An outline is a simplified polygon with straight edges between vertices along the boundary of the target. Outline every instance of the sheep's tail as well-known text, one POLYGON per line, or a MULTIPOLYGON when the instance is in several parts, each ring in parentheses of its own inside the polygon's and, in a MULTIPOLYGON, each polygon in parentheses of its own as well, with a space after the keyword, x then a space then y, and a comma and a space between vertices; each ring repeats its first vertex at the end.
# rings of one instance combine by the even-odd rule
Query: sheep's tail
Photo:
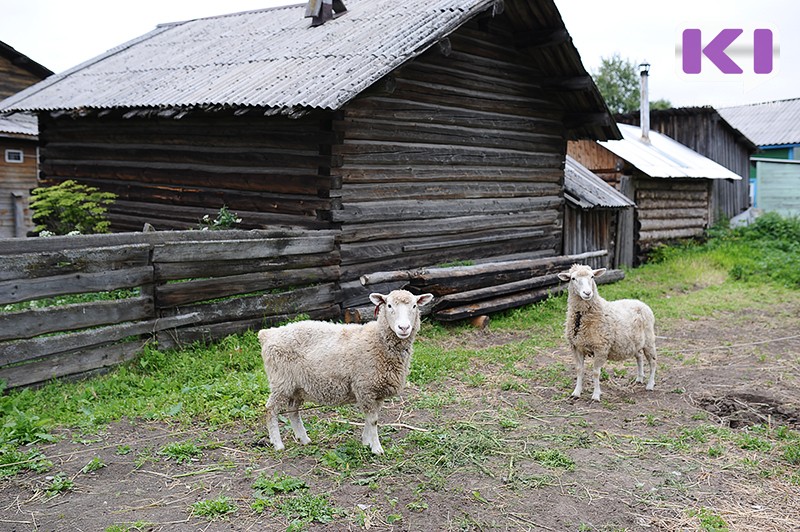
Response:
POLYGON ((263 329, 258 332, 258 338, 259 342, 263 345, 267 338, 268 331, 267 329, 263 329))

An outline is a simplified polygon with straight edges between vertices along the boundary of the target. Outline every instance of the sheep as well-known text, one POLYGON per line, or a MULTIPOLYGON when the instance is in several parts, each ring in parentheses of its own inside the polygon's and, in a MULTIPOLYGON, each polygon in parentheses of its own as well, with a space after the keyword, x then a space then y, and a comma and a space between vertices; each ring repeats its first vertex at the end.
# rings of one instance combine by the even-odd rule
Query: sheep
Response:
POLYGON ((297 440, 304 445, 311 443, 298 411, 306 398, 322 405, 355 404, 366 416, 361 440, 375 454, 383 454, 383 449, 378 439, 377 424, 380 408, 384 399, 395 396, 404 386, 409 372, 414 340, 420 326, 420 307, 429 303, 434 297, 430 294, 414 295, 404 290, 394 290, 387 295, 372 293, 369 297, 376 307, 377 320, 364 324, 341 324, 318 321, 301 321, 270 329, 259 330, 258 337, 262 350, 262 356, 270 387, 270 395, 266 404, 269 438, 276 451, 284 449, 279 428, 277 414, 287 406, 290 423, 297 440))
POLYGON ((650 374, 645 390, 654 390, 657 357, 655 345, 654 315, 650 307, 641 301, 630 299, 607 301, 599 295, 594 278, 606 273, 606 268, 592 270, 589 266, 575 264, 567 272, 558 273, 559 279, 568 283, 568 304, 565 327, 565 337, 572 351, 577 369, 577 384, 571 396, 579 398, 583 389, 584 361, 586 356, 593 356, 593 389, 592 400, 599 401, 601 393, 600 384, 600 372, 607 360, 622 360, 628 357, 635 357, 637 362, 637 383, 644 383, 643 355, 647 358, 650 374))

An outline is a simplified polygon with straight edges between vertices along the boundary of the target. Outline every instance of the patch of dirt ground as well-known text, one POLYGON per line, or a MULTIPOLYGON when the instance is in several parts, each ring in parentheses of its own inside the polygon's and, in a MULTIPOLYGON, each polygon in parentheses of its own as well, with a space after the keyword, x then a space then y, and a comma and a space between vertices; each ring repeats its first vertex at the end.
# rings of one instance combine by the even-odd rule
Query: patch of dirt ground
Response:
MULTIPOLYGON (((0 529, 7 531, 101 531, 105 530, 210 531, 286 530, 292 519, 270 507, 260 514, 253 510, 255 478, 279 473, 304 480, 310 493, 323 495, 338 512, 328 522, 310 521, 304 526, 310 530, 599 530, 721 530, 784 531, 800 529, 800 459, 798 387, 800 383, 800 302, 788 309, 721 314, 706 319, 673 321, 659 329, 659 369, 654 393, 633 382, 634 361, 608 366, 601 403, 590 402, 590 388, 579 401, 568 398, 575 381, 571 358, 565 349, 534 352, 525 362, 508 365, 481 361, 472 368, 483 380, 454 378, 427 386, 409 388, 383 409, 381 437, 388 454, 380 458, 352 449, 359 427, 348 428, 341 420, 360 421, 360 416, 350 409, 309 410, 305 414, 314 443, 302 449, 284 429, 287 450, 280 454, 257 443, 264 434, 233 425, 217 430, 149 422, 118 422, 99 435, 68 431, 58 443, 38 447, 55 465, 46 473, 22 473, 0 482, 0 529), (239 509, 224 519, 209 520, 191 514, 192 503, 227 495, 239 509), (167 443, 198 441, 203 455, 181 464, 158 453, 167 443), (44 492, 57 472, 74 481, 73 489, 51 497, 44 492), (81 469, 96 457, 106 466, 88 474, 81 469)), ((525 338, 488 329, 467 340, 478 347, 520 341, 525 338)))

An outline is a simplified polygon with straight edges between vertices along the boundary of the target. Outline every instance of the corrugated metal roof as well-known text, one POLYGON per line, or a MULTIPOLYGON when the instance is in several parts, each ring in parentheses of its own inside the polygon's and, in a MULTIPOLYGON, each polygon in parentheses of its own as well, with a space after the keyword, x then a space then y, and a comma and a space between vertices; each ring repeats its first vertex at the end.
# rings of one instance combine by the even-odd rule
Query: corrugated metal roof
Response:
MULTIPOLYGON (((339 109, 359 93, 408 60, 427 50, 476 15, 503 5, 494 0, 346 0, 347 12, 319 27, 311 27, 304 4, 259 10, 161 25, 149 33, 113 49, 100 56, 50 78, 0 103, 0 110, 61 111, 116 109, 173 109, 205 107, 258 107, 289 115, 309 109, 339 109)), ((588 90, 555 92, 572 114, 586 118, 569 127, 585 138, 619 138, 614 121, 597 122, 597 115, 609 112, 591 78, 588 90)), ((505 9, 517 35, 547 34, 565 26, 552 0, 506 0, 505 9)), ((542 48, 520 49, 545 79, 589 77, 569 36, 564 41, 542 48)))
POLYGON ((733 172, 665 135, 654 131, 649 132, 649 143, 642 140, 640 127, 618 124, 619 129, 623 136, 623 140, 600 141, 600 144, 635 167, 646 175, 656 178, 699 178, 740 180, 741 176, 733 172))
POLYGON ((573 158, 567 154, 565 168, 565 198, 569 201, 581 208, 588 209, 596 207, 607 208, 622 208, 634 206, 634 202, 629 199, 573 158))
POLYGON ((747 105, 723 108, 717 109, 721 116, 734 127, 741 131, 758 146, 769 146, 791 144, 800 144, 800 98, 747 105))
POLYGON ((4 117, 0 116, 0 136, 27 137, 34 139, 38 136, 38 123, 36 118, 29 115, 21 114, 16 114, 8 117, 4 117))

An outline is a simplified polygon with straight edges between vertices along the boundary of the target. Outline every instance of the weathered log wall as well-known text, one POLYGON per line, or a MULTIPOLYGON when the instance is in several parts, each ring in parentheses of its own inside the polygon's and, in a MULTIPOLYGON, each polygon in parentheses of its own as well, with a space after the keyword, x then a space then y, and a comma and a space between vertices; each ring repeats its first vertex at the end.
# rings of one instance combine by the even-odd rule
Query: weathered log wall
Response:
POLYGON ((644 252, 655 243, 684 238, 701 237, 709 224, 709 196, 710 180, 706 179, 660 179, 638 178, 635 181, 635 199, 639 224, 639 251, 644 252))
POLYGON ((162 348, 215 339, 251 328, 269 326, 304 312, 314 318, 339 317, 336 283, 340 273, 335 231, 186 231, 0 240, 0 378, 10 387, 33 384, 53 378, 99 370, 132 358, 154 337, 162 348), (43 302, 32 307, 27 302, 43 302))
POLYGON ((260 113, 238 115, 219 113, 189 114, 179 119, 154 116, 124 117, 119 111, 104 116, 92 115, 75 119, 67 116, 55 117, 45 114, 40 118, 41 168, 44 184, 71 179, 117 194, 119 199, 109 210, 113 231, 140 230, 145 221, 160 229, 196 229, 203 215, 215 216, 224 204, 243 219, 241 227, 327 227, 326 218, 331 206, 329 168, 336 163, 330 156, 320 155, 319 145, 332 143, 335 134, 324 130, 328 122, 315 115, 294 120, 282 117, 265 117, 260 113))
POLYGON ((332 211, 333 220, 342 224, 342 281, 354 281, 361 273, 532 252, 553 255, 560 253, 563 203, 563 165, 566 145, 563 118, 564 112, 550 92, 540 87, 539 74, 528 66, 500 20, 495 19, 491 31, 483 31, 474 21, 451 35, 445 46, 436 46, 348 104, 342 121, 334 126, 344 132, 344 144, 333 149, 342 159, 341 210, 332 211))

